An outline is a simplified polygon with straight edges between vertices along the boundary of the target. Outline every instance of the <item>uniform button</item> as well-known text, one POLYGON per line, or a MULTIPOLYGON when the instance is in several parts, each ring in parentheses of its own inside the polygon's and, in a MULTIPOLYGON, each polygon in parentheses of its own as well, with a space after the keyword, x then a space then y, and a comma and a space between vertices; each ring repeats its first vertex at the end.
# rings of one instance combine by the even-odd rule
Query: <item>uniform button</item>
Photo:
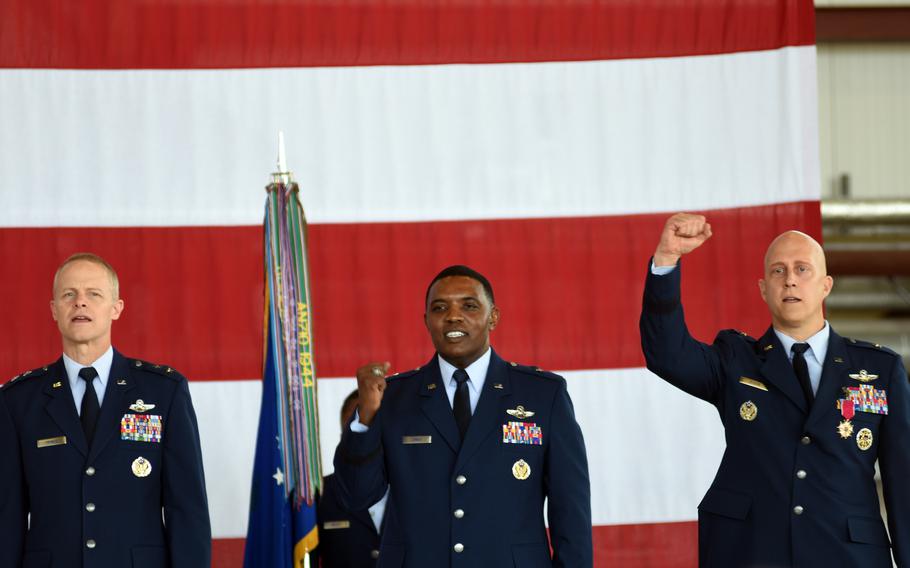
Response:
POLYGON ((94 503, 90 502, 86 504, 85 509, 88 512, 94 512, 96 507, 94 503))
POLYGON ((456 483, 459 485, 463 485, 467 482, 467 478, 463 475, 460 475, 456 477, 456 483))
POLYGON ((798 505, 793 508, 793 510, 794 514, 799 515, 800 515, 804 512, 804 508, 801 506, 798 505))
POLYGON ((464 548, 464 545, 460 543, 456 543, 453 547, 454 552, 459 553, 463 552, 464 548))
POLYGON ((370 554, 372 559, 378 559, 380 555, 380 552, 381 551, 373 549, 370 554))
POLYGON ((465 513, 462 509, 456 509, 453 513, 454 517, 458 519, 459 519, 463 518, 465 513))
POLYGON ((96 546, 96 541, 93 539, 88 539, 86 542, 86 547, 89 549, 94 549, 96 546))
POLYGON ((85 473, 88 476, 92 476, 94 475, 96 471, 94 467, 90 466, 86 468, 85 473))
POLYGON ((804 445, 808 445, 811 443, 811 439, 809 436, 805 436, 801 438, 801 443, 804 445))
POLYGON ((796 474, 796 476, 800 479, 804 479, 807 475, 806 471, 804 470, 798 470, 796 474))

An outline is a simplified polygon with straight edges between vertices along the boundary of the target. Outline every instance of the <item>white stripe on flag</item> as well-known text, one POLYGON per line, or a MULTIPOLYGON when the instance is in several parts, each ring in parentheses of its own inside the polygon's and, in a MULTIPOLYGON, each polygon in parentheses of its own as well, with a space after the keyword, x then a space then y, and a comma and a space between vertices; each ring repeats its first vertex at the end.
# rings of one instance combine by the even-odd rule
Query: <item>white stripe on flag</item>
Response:
POLYGON ((310 222, 355 222, 589 216, 733 207, 819 199, 814 46, 711 56, 564 63, 234 70, 0 70, 0 183, 4 196, 0 227, 258 225, 262 218, 262 187, 275 163, 277 131, 285 130, 289 163, 301 184, 304 205, 310 222))

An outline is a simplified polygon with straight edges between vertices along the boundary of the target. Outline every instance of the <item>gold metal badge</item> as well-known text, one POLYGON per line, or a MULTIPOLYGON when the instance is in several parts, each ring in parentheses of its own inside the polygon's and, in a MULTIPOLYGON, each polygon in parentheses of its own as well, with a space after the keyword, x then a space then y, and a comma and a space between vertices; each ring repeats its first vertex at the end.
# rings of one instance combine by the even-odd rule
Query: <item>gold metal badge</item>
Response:
POLYGON ((56 389, 62 387, 62 383, 61 381, 57 381, 53 383, 52 388, 56 389))
POLYGON ((878 378, 878 375, 873 374, 869 374, 864 368, 857 373, 847 375, 852 379, 857 380, 861 382, 869 382, 874 380, 878 378))
POLYGON ((841 421, 837 427, 837 430, 842 439, 849 439, 852 435, 854 430, 853 425, 851 421, 847 419, 841 421))
POLYGON ((523 460, 524 459, 520 459, 512 465, 512 473, 515 478, 519 480, 524 480, 528 479, 531 473, 531 469, 528 463, 523 460))
POLYGON ((143 478, 148 476, 152 472, 152 467, 150 462, 144 458, 140 456, 132 462, 132 470, 133 474, 137 477, 143 478))
POLYGON ((142 399, 137 399, 135 403, 128 407, 135 412, 142 413, 155 408, 156 404, 145 404, 142 399))
POLYGON ((755 379, 750 378, 748 377, 742 376, 738 379, 740 383, 763 391, 768 391, 768 389, 764 383, 755 379))
POLYGON ((502 384, 500 383, 495 383, 494 385, 493 383, 493 388, 498 390, 502 390, 504 388, 502 384))
POLYGON ((64 445, 68 442, 65 436, 60 436, 51 438, 39 439, 37 442, 37 448, 42 448, 55 446, 60 445, 64 445))
POLYGON ((535 415, 535 412, 525 410, 522 405, 518 405, 515 409, 506 409, 507 414, 513 416, 522 420, 531 417, 535 415))
POLYGON ((773 349, 773 344, 769 344, 763 347, 764 352, 765 351, 771 351, 769 350, 773 349))
POLYGON ((115 383, 119 386, 123 386, 127 385, 127 383, 126 379, 118 379, 115 383))
POLYGON ((872 447, 873 443, 873 435, 870 429, 866 428, 862 428, 858 433, 856 437, 856 443, 860 450, 864 451, 868 450, 872 447))
POLYGON ((753 421, 757 417, 758 409, 756 405, 750 400, 743 403, 740 408, 739 412, 742 419, 748 421, 753 421))
POLYGON ((427 390, 435 390, 437 385, 435 384, 437 383, 431 383, 426 386, 427 390))
POLYGON ((342 520, 338 521, 327 521, 323 522, 323 530, 331 530, 346 529, 350 528, 351 524, 349 520, 342 520))

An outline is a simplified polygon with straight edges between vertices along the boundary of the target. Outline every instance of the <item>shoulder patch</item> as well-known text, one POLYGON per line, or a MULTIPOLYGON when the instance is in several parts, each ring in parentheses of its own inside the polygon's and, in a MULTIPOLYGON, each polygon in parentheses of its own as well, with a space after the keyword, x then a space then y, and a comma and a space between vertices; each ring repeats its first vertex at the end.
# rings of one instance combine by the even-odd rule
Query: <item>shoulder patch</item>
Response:
POLYGON ((870 349, 888 354, 894 356, 899 356, 899 354, 887 347, 880 344, 851 338, 845 338, 844 338, 848 345, 870 349))
POLYGON ((12 385, 21 383, 30 378, 39 377, 45 375, 50 367, 48 366, 45 366, 26 371, 14 377, 4 384, 0 388, 7 388, 12 386, 12 385))
POLYGON ((515 362, 510 362, 509 364, 510 370, 519 372, 541 378, 545 378, 553 380, 564 380, 562 377, 556 374, 537 367, 522 365, 515 362))
POLYGON ((169 366, 145 361, 137 359, 130 359, 129 364, 131 368, 139 370, 153 373, 170 378, 177 381, 186 379, 181 374, 169 366))

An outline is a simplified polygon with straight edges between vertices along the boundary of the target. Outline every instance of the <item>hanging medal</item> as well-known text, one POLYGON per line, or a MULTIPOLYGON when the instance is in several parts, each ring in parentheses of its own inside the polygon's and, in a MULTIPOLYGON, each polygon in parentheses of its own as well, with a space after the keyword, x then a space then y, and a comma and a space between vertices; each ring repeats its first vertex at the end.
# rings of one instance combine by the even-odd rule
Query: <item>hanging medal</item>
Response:
POLYGON ((841 399, 839 403, 840 408, 843 419, 836 428, 840 436, 844 439, 849 439, 853 433, 853 424, 851 421, 855 413, 855 401, 848 399, 841 399))

